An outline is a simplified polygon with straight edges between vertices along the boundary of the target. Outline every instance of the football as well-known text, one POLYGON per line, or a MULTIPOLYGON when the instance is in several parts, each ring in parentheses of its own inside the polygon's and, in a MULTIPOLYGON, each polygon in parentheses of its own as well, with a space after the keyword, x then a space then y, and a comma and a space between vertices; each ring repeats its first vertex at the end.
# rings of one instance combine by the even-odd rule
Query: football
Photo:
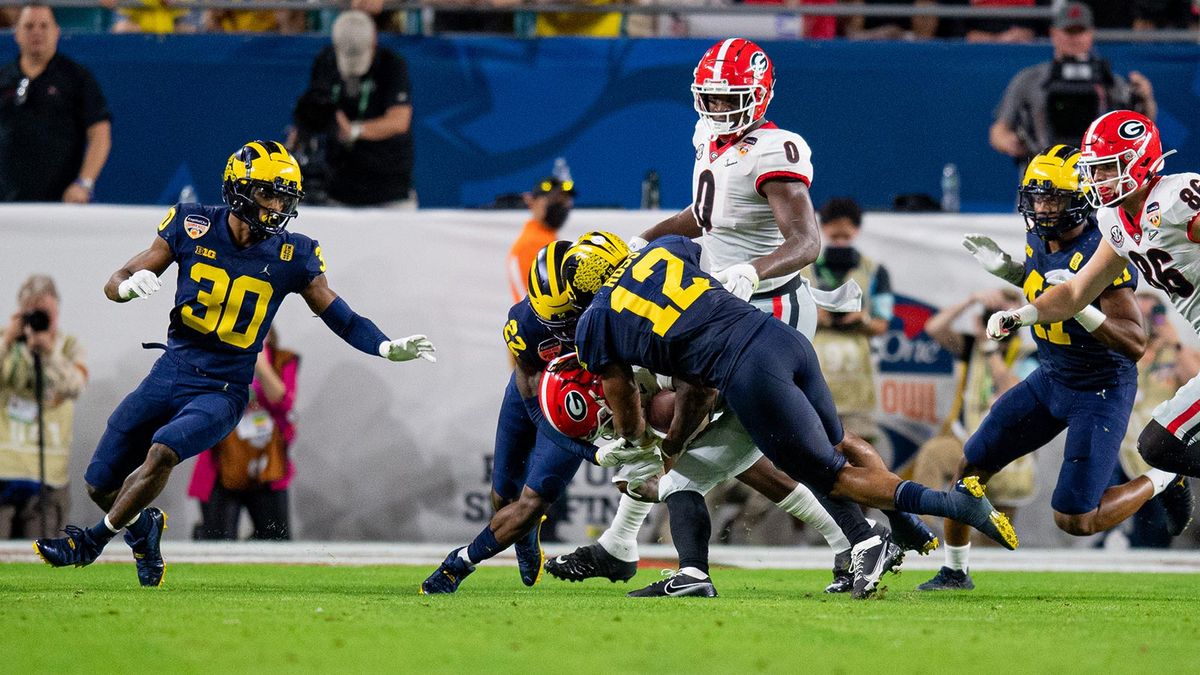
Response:
POLYGON ((676 395, 673 390, 663 389, 655 394, 650 401, 647 414, 647 423, 654 429, 665 434, 669 430, 675 411, 675 399, 676 395))

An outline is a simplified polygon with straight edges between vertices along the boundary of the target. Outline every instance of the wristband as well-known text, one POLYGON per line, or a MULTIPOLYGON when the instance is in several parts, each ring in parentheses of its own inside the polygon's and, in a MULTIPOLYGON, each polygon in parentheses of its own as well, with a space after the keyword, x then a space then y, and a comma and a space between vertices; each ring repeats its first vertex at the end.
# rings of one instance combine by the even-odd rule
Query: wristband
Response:
POLYGON ((1075 320, 1086 330, 1091 333, 1100 327, 1107 318, 1105 314, 1095 306, 1089 305, 1074 316, 1075 320))
POLYGON ((1038 309, 1031 304, 1027 304, 1016 311, 1017 316, 1022 326, 1027 326, 1037 323, 1038 317, 1038 309))
POLYGON ((356 142, 361 137, 363 130, 363 124, 360 122, 355 122, 350 125, 349 139, 351 143, 356 142))

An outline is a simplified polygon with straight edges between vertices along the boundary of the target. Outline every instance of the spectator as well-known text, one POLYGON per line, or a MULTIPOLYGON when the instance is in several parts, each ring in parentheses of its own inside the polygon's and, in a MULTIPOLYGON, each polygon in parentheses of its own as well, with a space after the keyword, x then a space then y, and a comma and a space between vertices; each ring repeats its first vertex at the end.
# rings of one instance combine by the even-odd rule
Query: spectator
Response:
POLYGON ((138 32, 160 34, 179 32, 194 32, 196 26, 187 24, 182 20, 190 14, 188 10, 175 8, 170 0, 142 0, 142 7, 134 8, 118 8, 118 0, 100 0, 100 5, 114 12, 114 21, 110 29, 115 33, 134 33, 138 32))
POLYGON ((83 66, 56 51, 60 32, 50 7, 31 3, 22 9, 15 32, 19 58, 0 69, 0 201, 86 203, 91 201, 95 185, 107 159, 111 145, 110 115, 104 97, 91 73, 83 66))
POLYGON ((306 30, 306 13, 300 10, 270 9, 253 10, 211 9, 204 12, 204 25, 206 30, 212 32, 241 33, 271 33, 296 34, 306 30))
POLYGON ((74 403, 88 380, 83 351, 75 337, 59 333, 59 299, 53 279, 43 275, 33 275, 26 280, 18 292, 18 311, 13 314, 0 339, 0 405, 6 413, 0 416, 0 539, 52 536, 63 528, 69 507, 68 464, 73 433, 74 403), (35 353, 39 357, 42 371, 42 423, 44 431, 44 493, 39 456, 35 353))
MULTIPOLYGON (((994 401, 1038 367, 1033 347, 1017 335, 998 342, 986 339, 985 322, 994 310, 1012 309, 1022 305, 1022 296, 1014 287, 975 292, 964 301, 941 310, 925 323, 925 332, 958 359, 958 388, 951 410, 939 433, 920 447, 913 461, 913 479, 931 485, 950 485, 957 479, 963 457, 965 440, 975 432, 994 401), (968 310, 981 308, 970 332, 960 332, 954 327, 968 310)), ((1034 496, 1036 485, 1036 464, 1033 453, 1012 462, 988 481, 988 496, 998 508, 1013 520, 1019 507, 1034 496)), ((989 539, 972 537, 972 542, 983 543, 989 539)))
POLYGON ((524 194, 524 200, 530 211, 530 218, 510 250, 507 263, 510 286, 514 302, 519 301, 525 296, 527 278, 533 260, 541 249, 558 238, 558 232, 566 221, 573 206, 575 193, 573 181, 547 177, 538 182, 532 192, 524 194))
POLYGON ((295 401, 299 357, 292 352, 278 348, 275 329, 271 328, 256 362, 249 403, 234 431, 212 449, 198 456, 187 494, 199 500, 202 516, 195 533, 197 539, 237 540, 239 517, 244 507, 254 525, 253 540, 286 540, 291 539, 287 489, 296 471, 287 451, 295 435, 295 427, 290 417, 295 401))
POLYGON ((377 46, 375 25, 365 12, 351 10, 342 13, 333 24, 333 44, 318 55, 314 63, 308 90, 297 104, 297 117, 312 111, 302 110, 310 101, 326 106, 317 112, 316 121, 327 131, 326 158, 329 172, 327 191, 331 202, 354 206, 415 207, 415 197, 411 190, 413 147, 411 134, 412 110, 407 64, 403 58, 389 49, 377 46))
POLYGON ((995 113, 996 118, 989 131, 989 141, 994 149, 1015 159, 1022 171, 1037 150, 1057 144, 1077 146, 1090 123, 1103 113, 1118 109, 1133 109, 1153 119, 1158 111, 1151 84, 1140 72, 1131 72, 1128 80, 1112 72, 1109 62, 1093 53, 1094 29, 1091 9, 1079 2, 1067 2, 1056 13, 1050 32, 1054 53, 1054 60, 1029 67, 1021 71, 1011 80, 995 113))
MULTIPOLYGON (((938 22, 936 28, 939 37, 962 38, 968 42, 981 43, 1023 44, 1032 42, 1045 27, 1044 21, 995 18, 945 19, 938 22)), ((993 8, 1031 8, 1050 4, 1052 0, 942 0, 937 4, 968 6, 984 11, 993 8)))
MULTIPOLYGON (((608 37, 618 37, 622 34, 623 16, 620 12, 542 12, 537 14, 535 30, 535 34, 540 37, 569 36, 608 37)), ((616 4, 617 0, 532 0, 533 5, 547 4, 562 5, 599 5, 616 4)))
POLYGON ((877 447, 886 446, 884 437, 874 418, 876 411, 876 368, 869 339, 885 333, 892 317, 894 300, 887 270, 862 254, 853 246, 862 225, 862 210, 852 198, 835 198, 826 203, 820 211, 821 231, 825 247, 815 263, 801 272, 817 289, 831 291, 852 279, 863 289, 863 306, 859 311, 835 314, 818 307, 817 331, 813 343, 840 416, 847 430, 860 436, 877 447))
MULTIPOLYGON (((1200 353, 1181 344, 1177 333, 1168 319, 1166 306, 1154 294, 1143 292, 1136 295, 1143 315, 1147 320, 1148 345, 1138 364, 1138 390, 1125 436, 1121 446, 1118 484, 1143 474, 1150 468, 1141 457, 1137 449, 1140 432, 1151 421, 1153 411, 1159 404, 1171 398, 1176 391, 1200 372, 1200 353)), ((1135 547, 1170 547, 1172 538, 1167 531, 1164 509, 1160 500, 1150 500, 1131 520, 1130 544, 1135 547)))
POLYGON ((460 0, 431 0, 427 4, 434 8, 433 29, 434 34, 457 33, 480 33, 514 35, 515 26, 515 10, 521 3, 517 0, 468 0, 469 9, 464 9, 464 2, 460 0), (441 5, 446 5, 447 9, 440 9, 441 5), (502 9, 508 11, 492 11, 502 9))
MULTIPOLYGON (((867 16, 848 16, 845 26, 845 36, 852 39, 894 40, 905 39, 930 39, 936 36, 939 22, 937 16, 918 16, 905 18, 891 17, 884 18, 867 16)), ((910 0, 903 2, 896 0, 849 0, 848 4, 871 6, 885 4, 889 5, 904 4, 914 6, 937 6, 936 0, 910 0)))

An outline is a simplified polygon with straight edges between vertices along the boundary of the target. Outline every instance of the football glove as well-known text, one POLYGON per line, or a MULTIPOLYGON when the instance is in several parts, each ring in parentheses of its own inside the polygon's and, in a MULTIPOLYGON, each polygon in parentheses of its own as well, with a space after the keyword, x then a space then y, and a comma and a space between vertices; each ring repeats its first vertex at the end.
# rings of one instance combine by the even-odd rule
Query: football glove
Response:
POLYGON ((1011 256, 1000 248, 991 238, 981 234, 968 234, 963 237, 962 244, 976 259, 984 269, 995 276, 1015 285, 1020 286, 1023 280, 1024 266, 1014 261, 1011 256))
POLYGON ((1045 283, 1052 285, 1061 285, 1074 278, 1075 273, 1064 269, 1055 269, 1046 273, 1045 278, 1045 283))
POLYGON ((756 269, 750 263, 743 263, 733 265, 713 275, 722 285, 725 289, 743 301, 747 301, 758 287, 759 279, 756 269))
POLYGON ((640 447, 630 445, 623 437, 598 447, 595 456, 596 464, 603 467, 612 467, 631 462, 647 459, 658 454, 657 444, 640 447))
POLYGON ((993 340, 1000 340, 1021 327, 1037 323, 1037 309, 1031 305, 1025 305, 1019 309, 996 312, 989 317, 986 329, 988 337, 993 340))
POLYGON ((149 270, 139 270, 125 280, 120 283, 117 290, 118 296, 124 300, 130 300, 136 298, 147 298, 161 288, 161 281, 155 273, 149 270))
POLYGON ((379 347, 379 354, 388 360, 397 362, 411 360, 419 358, 432 362, 438 361, 435 355, 436 350, 431 341, 424 335, 418 334, 390 341, 382 342, 379 347))

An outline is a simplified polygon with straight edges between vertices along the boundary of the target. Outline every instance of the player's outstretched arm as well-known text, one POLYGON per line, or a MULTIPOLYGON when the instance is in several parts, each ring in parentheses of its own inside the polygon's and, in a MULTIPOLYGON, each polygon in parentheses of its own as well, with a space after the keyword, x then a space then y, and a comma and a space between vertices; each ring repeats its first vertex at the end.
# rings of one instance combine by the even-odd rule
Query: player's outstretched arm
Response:
POLYGON ((160 237, 156 237, 150 247, 134 256, 113 274, 104 286, 104 292, 107 298, 115 302, 125 302, 134 298, 145 298, 161 288, 159 277, 173 261, 174 257, 167 242, 160 237))
POLYGON ((349 344, 362 352, 383 357, 393 361, 404 361, 421 358, 432 362, 436 361, 435 350, 431 342, 423 335, 414 335, 392 341, 370 320, 355 313, 329 286, 325 274, 320 274, 313 279, 301 294, 312 311, 322 319, 331 330, 349 344))
POLYGON ((1020 288, 1024 285, 1024 264, 1016 261, 1006 252, 991 238, 981 234, 966 234, 963 238, 962 244, 981 265, 989 273, 1020 288))
POLYGON ((688 207, 660 222, 643 232, 640 236, 633 239, 638 245, 632 248, 639 249, 657 238, 673 234, 686 236, 692 239, 699 236, 703 233, 696 220, 690 205, 688 207))
MULTIPOLYGON (((987 332, 992 339, 998 339, 1023 326, 1034 324, 1051 324, 1072 318, 1079 314, 1125 270, 1126 262, 1107 244, 1098 246, 1094 254, 1075 276, 1061 285, 1055 285, 1032 302, 1016 310, 995 313, 988 319, 987 332)), ((1103 315, 1098 310, 1091 315, 1094 322, 1096 314, 1100 314, 1099 321, 1103 321, 1103 315)), ((1089 330, 1095 330, 1099 323, 1084 326, 1089 330)))
POLYGON ((595 463, 596 446, 583 440, 566 436, 553 427, 542 413, 538 397, 539 387, 542 371, 533 367, 518 359, 515 368, 515 377, 517 388, 531 420, 537 428, 539 432, 564 451, 590 462, 595 463))

